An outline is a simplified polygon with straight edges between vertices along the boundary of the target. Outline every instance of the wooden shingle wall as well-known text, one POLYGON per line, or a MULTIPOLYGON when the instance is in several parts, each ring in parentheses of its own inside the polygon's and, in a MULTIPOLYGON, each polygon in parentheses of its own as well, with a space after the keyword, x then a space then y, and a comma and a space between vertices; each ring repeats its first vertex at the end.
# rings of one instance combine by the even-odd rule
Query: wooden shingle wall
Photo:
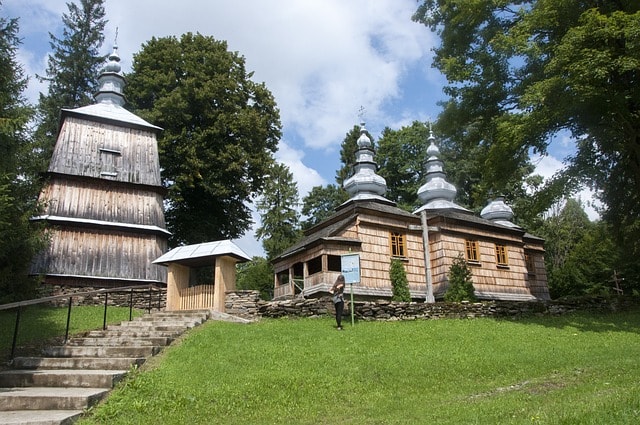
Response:
POLYGON ((81 217, 85 219, 150 226, 166 227, 162 205, 163 198, 161 194, 149 188, 130 185, 115 184, 96 179, 77 179, 63 178, 54 176, 43 190, 40 198, 45 201, 45 214, 64 217, 81 217))
POLYGON ((66 113, 49 167, 49 181, 39 196, 44 208, 43 215, 38 218, 51 222, 50 245, 36 260, 31 273, 44 275, 46 282, 54 281, 58 284, 75 285, 83 279, 95 286, 117 282, 166 283, 166 268, 151 263, 167 250, 167 235, 163 209, 163 194, 155 129, 134 128, 126 124, 121 125, 66 113))
POLYGON ((49 168, 50 172, 64 174, 108 179, 117 181, 155 186, 161 186, 159 161, 155 133, 149 130, 142 130, 82 119, 70 116, 65 118, 57 141, 49 168))
POLYGON ((424 274, 424 257, 422 249, 422 237, 421 233, 409 230, 409 223, 395 220, 391 217, 369 216, 360 216, 358 223, 346 232, 351 237, 356 237, 362 241, 361 254, 361 277, 362 285, 368 287, 376 289, 390 289, 389 269, 391 264, 390 239, 391 232, 398 232, 405 236, 406 257, 401 259, 403 263, 411 289, 424 288, 426 284, 424 274))
POLYGON ((458 254, 465 255, 465 241, 477 241, 479 248, 479 262, 468 262, 476 292, 483 296, 491 297, 495 294, 503 294, 517 298, 524 297, 531 297, 532 293, 529 287, 529 273, 526 267, 523 237, 516 232, 508 230, 501 232, 473 227, 450 226, 442 229, 435 236, 436 243, 431 252, 435 263, 433 270, 434 294, 443 295, 448 285, 448 275, 450 268, 458 254), (496 257, 496 244, 506 245, 508 256, 508 266, 498 265, 496 257))
POLYGON ((49 274, 62 274, 74 276, 86 276, 90 278, 96 278, 103 277, 108 278, 135 279, 146 281, 166 282, 166 267, 150 264, 167 250, 165 238, 152 235, 135 235, 119 232, 98 232, 87 229, 68 229, 58 228, 52 236, 49 248, 43 255, 39 257, 34 267, 38 270, 45 270, 49 274))

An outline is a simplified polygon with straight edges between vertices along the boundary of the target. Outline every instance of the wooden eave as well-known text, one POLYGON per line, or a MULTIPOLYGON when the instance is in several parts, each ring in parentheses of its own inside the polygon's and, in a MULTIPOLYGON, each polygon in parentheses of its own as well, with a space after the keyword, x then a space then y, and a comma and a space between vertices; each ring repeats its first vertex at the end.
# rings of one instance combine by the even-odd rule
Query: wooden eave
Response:
POLYGON ((83 228, 104 231, 104 230, 117 231, 128 234, 152 234, 161 235, 164 237, 171 235, 171 232, 163 228, 156 226, 116 222, 112 222, 101 220, 88 219, 71 217, 44 215, 33 217, 29 220, 36 222, 43 221, 52 225, 73 228, 83 228))
POLYGON ((62 127, 64 120, 67 116, 100 123, 108 124, 116 126, 151 132, 158 134, 163 130, 162 128, 151 124, 143 124, 120 119, 84 113, 82 111, 78 111, 74 109, 62 109, 60 115, 58 133, 62 127))
MULTIPOLYGON (((357 218, 363 215, 370 215, 387 218, 392 217, 398 218, 404 221, 420 223, 420 217, 399 208, 393 205, 374 201, 367 200, 365 201, 356 201, 345 204, 338 208, 335 213, 322 222, 315 225, 305 231, 305 237, 300 241, 290 247, 278 256, 272 260, 273 264, 304 250, 317 245, 322 242, 341 240, 342 243, 353 245, 360 245, 361 241, 357 239, 343 238, 334 238, 338 233, 350 224, 355 223, 357 218)), ((398 228, 406 229, 406 227, 399 225, 398 228)))
POLYGON ((278 262, 298 253, 306 250, 323 242, 330 241, 338 241, 351 244, 359 244, 362 242, 356 239, 335 237, 336 233, 337 234, 351 223, 355 222, 355 216, 350 215, 332 223, 327 222, 323 222, 324 226, 313 226, 318 230, 314 233, 306 236, 300 241, 290 247, 278 256, 272 260, 272 264, 276 264, 278 262))
POLYGON ((525 231, 521 228, 515 228, 504 226, 471 214, 465 214, 449 210, 434 212, 427 215, 428 225, 440 228, 440 231, 455 233, 465 233, 463 229, 459 230, 451 227, 456 225, 479 230, 488 230, 496 234, 496 239, 501 234, 509 235, 521 238, 525 235, 525 231))

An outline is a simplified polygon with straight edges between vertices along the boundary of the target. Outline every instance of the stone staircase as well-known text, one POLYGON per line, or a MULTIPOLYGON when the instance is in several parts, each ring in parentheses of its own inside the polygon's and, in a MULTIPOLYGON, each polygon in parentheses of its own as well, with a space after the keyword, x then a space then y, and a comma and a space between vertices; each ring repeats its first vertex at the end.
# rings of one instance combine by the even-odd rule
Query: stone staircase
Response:
POLYGON ((205 310, 184 312, 157 312, 98 331, 92 331, 81 337, 70 339, 65 345, 45 348, 42 357, 16 357, 12 363, 12 369, 0 372, 0 425, 13 424, 45 425, 70 424, 77 420, 86 408, 90 407, 105 397, 117 382, 124 378, 132 366, 143 364, 147 358, 155 355, 185 331, 198 325, 212 317, 212 312, 205 310))

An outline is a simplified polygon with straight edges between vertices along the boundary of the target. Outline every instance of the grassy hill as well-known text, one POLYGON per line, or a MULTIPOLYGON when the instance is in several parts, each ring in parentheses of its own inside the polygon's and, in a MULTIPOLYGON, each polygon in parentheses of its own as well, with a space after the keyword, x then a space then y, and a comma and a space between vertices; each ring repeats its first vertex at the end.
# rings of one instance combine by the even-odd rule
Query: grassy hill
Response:
POLYGON ((633 424, 640 423, 640 315, 639 311, 606 315, 584 314, 560 317, 547 317, 514 321, 489 319, 394 322, 362 322, 346 326, 344 331, 335 330, 332 319, 265 320, 251 325, 210 322, 196 329, 124 381, 105 402, 92 410, 81 424, 408 424, 633 424))

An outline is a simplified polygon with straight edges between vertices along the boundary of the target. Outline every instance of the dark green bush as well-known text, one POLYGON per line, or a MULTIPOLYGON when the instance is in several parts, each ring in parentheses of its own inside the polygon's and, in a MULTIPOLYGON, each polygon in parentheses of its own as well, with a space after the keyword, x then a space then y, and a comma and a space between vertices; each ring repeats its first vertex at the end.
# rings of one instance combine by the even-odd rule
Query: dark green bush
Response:
POLYGON ((398 259, 392 259, 390 267, 390 278, 392 286, 392 300, 395 301, 409 302, 411 299, 406 273, 402 261, 398 259))
POLYGON ((445 301, 453 302, 468 301, 476 301, 472 279, 472 274, 462 254, 459 254, 457 258, 454 260, 449 272, 449 285, 444 296, 445 301))

